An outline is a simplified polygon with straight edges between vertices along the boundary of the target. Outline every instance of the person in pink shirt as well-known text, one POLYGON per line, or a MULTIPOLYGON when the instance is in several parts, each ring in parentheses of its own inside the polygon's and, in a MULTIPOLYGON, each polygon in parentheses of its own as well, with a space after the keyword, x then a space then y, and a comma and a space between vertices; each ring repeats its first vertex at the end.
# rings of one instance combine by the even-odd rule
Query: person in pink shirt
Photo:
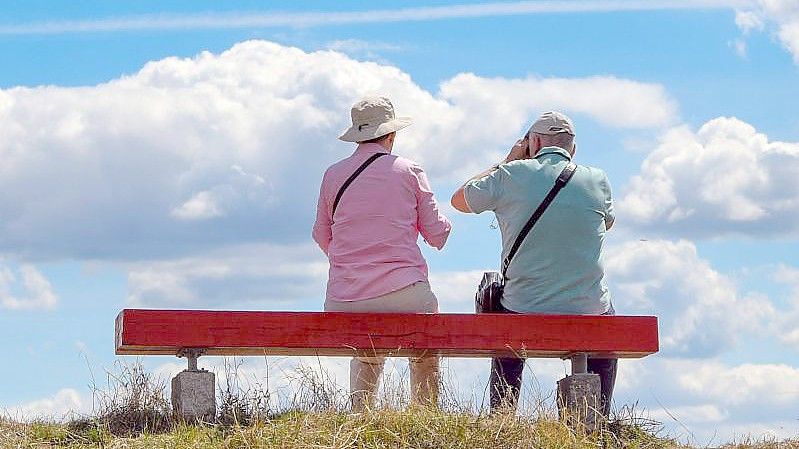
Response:
MULTIPOLYGON (((397 131, 410 125, 411 118, 395 117, 393 105, 386 97, 365 97, 351 108, 352 126, 338 139, 359 143, 353 154, 329 167, 323 176, 317 208, 317 215, 313 230, 313 238, 328 257, 330 266, 324 310, 339 312, 409 312, 438 313, 438 302, 428 283, 428 268, 417 243, 420 234, 429 245, 441 250, 450 234, 451 223, 439 210, 425 173, 419 165, 407 159, 391 154, 397 131)), ((384 357, 356 357, 351 361, 350 386, 353 410, 360 411, 372 405, 384 364, 384 357)), ((424 357, 410 360, 411 384, 411 399, 415 404, 436 405, 439 385, 439 357, 424 357)))

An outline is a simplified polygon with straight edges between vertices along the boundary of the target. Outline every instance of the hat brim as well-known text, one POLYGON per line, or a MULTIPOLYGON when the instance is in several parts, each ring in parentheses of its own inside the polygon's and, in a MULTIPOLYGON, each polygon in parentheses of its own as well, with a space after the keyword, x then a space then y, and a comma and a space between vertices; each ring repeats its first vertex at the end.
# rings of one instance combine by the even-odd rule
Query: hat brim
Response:
POLYGON ((395 117, 397 118, 381 124, 375 127, 366 127, 359 131, 357 127, 353 126, 347 129, 339 138, 340 140, 348 142, 361 142, 377 138, 402 129, 412 124, 412 119, 409 117, 395 117))

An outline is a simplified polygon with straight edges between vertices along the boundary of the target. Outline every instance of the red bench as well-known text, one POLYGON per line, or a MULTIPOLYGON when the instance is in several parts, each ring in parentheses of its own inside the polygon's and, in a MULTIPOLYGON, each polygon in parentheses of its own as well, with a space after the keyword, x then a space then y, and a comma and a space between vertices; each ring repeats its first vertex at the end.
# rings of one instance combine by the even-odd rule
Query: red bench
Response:
MULTIPOLYGON (((649 316, 610 316, 511 314, 449 314, 293 312, 151 310, 125 309, 116 318, 116 355, 175 355, 189 357, 189 372, 197 372, 196 358, 201 355, 303 355, 336 356, 371 355, 402 356, 438 355, 450 357, 481 357, 521 355, 531 357, 572 358, 573 374, 585 374, 585 361, 587 356, 630 358, 640 358, 658 351, 658 333, 657 318, 649 316)), ((175 388, 181 388, 173 380, 173 403, 176 399, 175 388)))
POLYGON ((116 321, 116 353, 120 355, 176 355, 181 349, 192 348, 202 349, 206 355, 297 355, 350 356, 356 354, 407 356, 423 353, 454 357, 477 357, 506 356, 524 352, 530 357, 549 357, 566 358, 574 353, 625 358, 639 358, 658 351, 657 317, 643 316, 610 316, 475 314, 433 314, 304 312, 207 311, 126 309, 119 314, 116 321))

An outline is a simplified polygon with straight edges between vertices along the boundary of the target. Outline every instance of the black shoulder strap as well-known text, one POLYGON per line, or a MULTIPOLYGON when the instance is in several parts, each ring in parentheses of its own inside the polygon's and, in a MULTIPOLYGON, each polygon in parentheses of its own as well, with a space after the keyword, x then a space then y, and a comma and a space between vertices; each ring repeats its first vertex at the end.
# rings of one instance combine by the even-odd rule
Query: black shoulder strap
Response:
POLYGON ((576 169, 576 164, 569 162, 564 168, 556 180, 554 185, 550 190, 547 195, 532 215, 520 232, 515 241, 502 265, 502 275, 505 279, 507 269, 510 262, 518 250, 521 244, 530 231, 560 191, 569 181, 573 175, 576 169))
POLYGON ((380 157, 385 155, 389 153, 375 153, 368 159, 347 179, 338 192, 336 196, 334 201, 332 210, 331 217, 332 218, 336 210, 340 200, 344 192, 355 179, 373 162, 380 157))

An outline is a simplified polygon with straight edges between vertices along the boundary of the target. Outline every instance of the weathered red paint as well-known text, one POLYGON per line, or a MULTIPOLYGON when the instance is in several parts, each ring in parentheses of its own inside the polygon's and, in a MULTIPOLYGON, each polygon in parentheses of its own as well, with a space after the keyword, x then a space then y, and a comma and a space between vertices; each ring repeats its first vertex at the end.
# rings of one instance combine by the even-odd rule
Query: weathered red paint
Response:
POLYGON ((335 355, 374 354, 400 356, 427 354, 460 357, 481 357, 516 354, 531 357, 565 357, 576 352, 630 358, 639 358, 658 351, 657 317, 647 316, 592 316, 558 315, 363 313, 153 310, 125 309, 116 319, 116 354, 175 354, 180 348, 204 348, 209 355, 335 355))

